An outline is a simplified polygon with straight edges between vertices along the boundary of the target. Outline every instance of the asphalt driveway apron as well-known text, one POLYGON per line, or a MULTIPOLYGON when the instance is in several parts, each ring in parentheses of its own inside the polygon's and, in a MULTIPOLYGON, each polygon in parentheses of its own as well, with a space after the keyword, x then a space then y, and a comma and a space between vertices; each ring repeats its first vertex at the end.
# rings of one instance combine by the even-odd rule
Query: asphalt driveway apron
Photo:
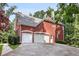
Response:
POLYGON ((31 43, 27 44, 21 44, 21 46, 20 46, 16 49, 15 50, 8 53, 3 56, 79 56, 79 48, 72 47, 65 45, 61 44, 57 44, 53 45, 51 44, 37 43, 39 44, 35 43, 31 43))

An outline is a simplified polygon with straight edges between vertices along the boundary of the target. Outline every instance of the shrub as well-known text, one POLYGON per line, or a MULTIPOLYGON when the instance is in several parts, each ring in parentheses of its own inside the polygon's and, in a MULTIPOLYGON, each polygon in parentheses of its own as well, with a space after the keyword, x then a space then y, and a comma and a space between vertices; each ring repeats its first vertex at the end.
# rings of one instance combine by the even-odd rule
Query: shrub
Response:
POLYGON ((74 45, 75 47, 79 47, 79 38, 72 38, 71 42, 70 40, 70 45, 74 45))
POLYGON ((7 43, 8 37, 10 35, 6 32, 0 32, 0 42, 5 43, 7 43))
POLYGON ((2 36, 1 31, 0 33, 0 42, 1 44, 2 36))
POLYGON ((68 44, 64 41, 57 40, 56 43, 64 44, 68 44))
POLYGON ((8 43, 14 45, 19 44, 20 41, 19 36, 14 36, 10 35, 8 38, 8 43))
POLYGON ((2 52, 3 45, 0 45, 0 56, 2 52))
POLYGON ((9 45, 10 48, 15 49, 21 44, 16 44, 18 45, 9 45))

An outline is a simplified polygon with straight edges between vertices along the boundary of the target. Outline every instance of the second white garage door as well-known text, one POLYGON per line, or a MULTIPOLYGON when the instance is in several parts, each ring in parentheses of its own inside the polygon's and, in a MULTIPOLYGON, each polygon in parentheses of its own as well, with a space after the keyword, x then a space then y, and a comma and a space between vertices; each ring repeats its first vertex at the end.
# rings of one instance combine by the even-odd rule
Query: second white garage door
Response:
POLYGON ((35 33, 34 36, 34 42, 37 43, 49 43, 49 36, 44 34, 39 33, 35 33))
POLYGON ((22 33, 22 43, 32 43, 32 33, 22 33))

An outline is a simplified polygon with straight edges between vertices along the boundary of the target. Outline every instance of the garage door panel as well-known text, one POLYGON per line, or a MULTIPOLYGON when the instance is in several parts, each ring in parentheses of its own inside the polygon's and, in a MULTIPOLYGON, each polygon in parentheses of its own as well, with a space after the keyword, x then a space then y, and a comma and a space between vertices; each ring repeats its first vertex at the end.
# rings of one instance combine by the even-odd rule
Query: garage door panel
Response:
POLYGON ((40 33, 36 34, 38 33, 34 34, 34 42, 38 42, 45 43, 49 43, 49 36, 44 34, 38 34, 40 33))
POLYGON ((48 43, 49 43, 49 37, 50 36, 46 35, 44 37, 45 42, 48 43))
POLYGON ((22 33, 22 43, 32 43, 32 34, 30 33, 22 33))
POLYGON ((39 42, 44 43, 45 41, 44 40, 44 36, 39 34, 34 34, 34 42, 39 42))

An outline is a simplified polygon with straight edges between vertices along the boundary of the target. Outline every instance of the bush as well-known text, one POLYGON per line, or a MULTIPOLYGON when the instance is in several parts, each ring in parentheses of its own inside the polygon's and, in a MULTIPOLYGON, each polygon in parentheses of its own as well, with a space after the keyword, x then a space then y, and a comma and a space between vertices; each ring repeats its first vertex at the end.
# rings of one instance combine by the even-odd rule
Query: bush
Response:
POLYGON ((2 36, 1 31, 0 33, 0 42, 1 44, 2 36))
POLYGON ((0 42, 5 43, 7 43, 8 37, 10 35, 6 32, 0 32, 0 42))
POLYGON ((57 40, 56 43, 64 44, 68 44, 64 41, 57 40))
POLYGON ((75 37, 74 38, 66 39, 65 40, 66 43, 71 46, 78 47, 79 47, 79 38, 75 37))
POLYGON ((2 52, 3 45, 0 45, 0 56, 2 52))
POLYGON ((71 42, 70 40, 71 45, 73 45, 79 47, 79 38, 72 38, 71 42))
POLYGON ((11 36, 11 34, 8 38, 8 43, 14 45, 19 44, 20 41, 19 36, 11 36))

